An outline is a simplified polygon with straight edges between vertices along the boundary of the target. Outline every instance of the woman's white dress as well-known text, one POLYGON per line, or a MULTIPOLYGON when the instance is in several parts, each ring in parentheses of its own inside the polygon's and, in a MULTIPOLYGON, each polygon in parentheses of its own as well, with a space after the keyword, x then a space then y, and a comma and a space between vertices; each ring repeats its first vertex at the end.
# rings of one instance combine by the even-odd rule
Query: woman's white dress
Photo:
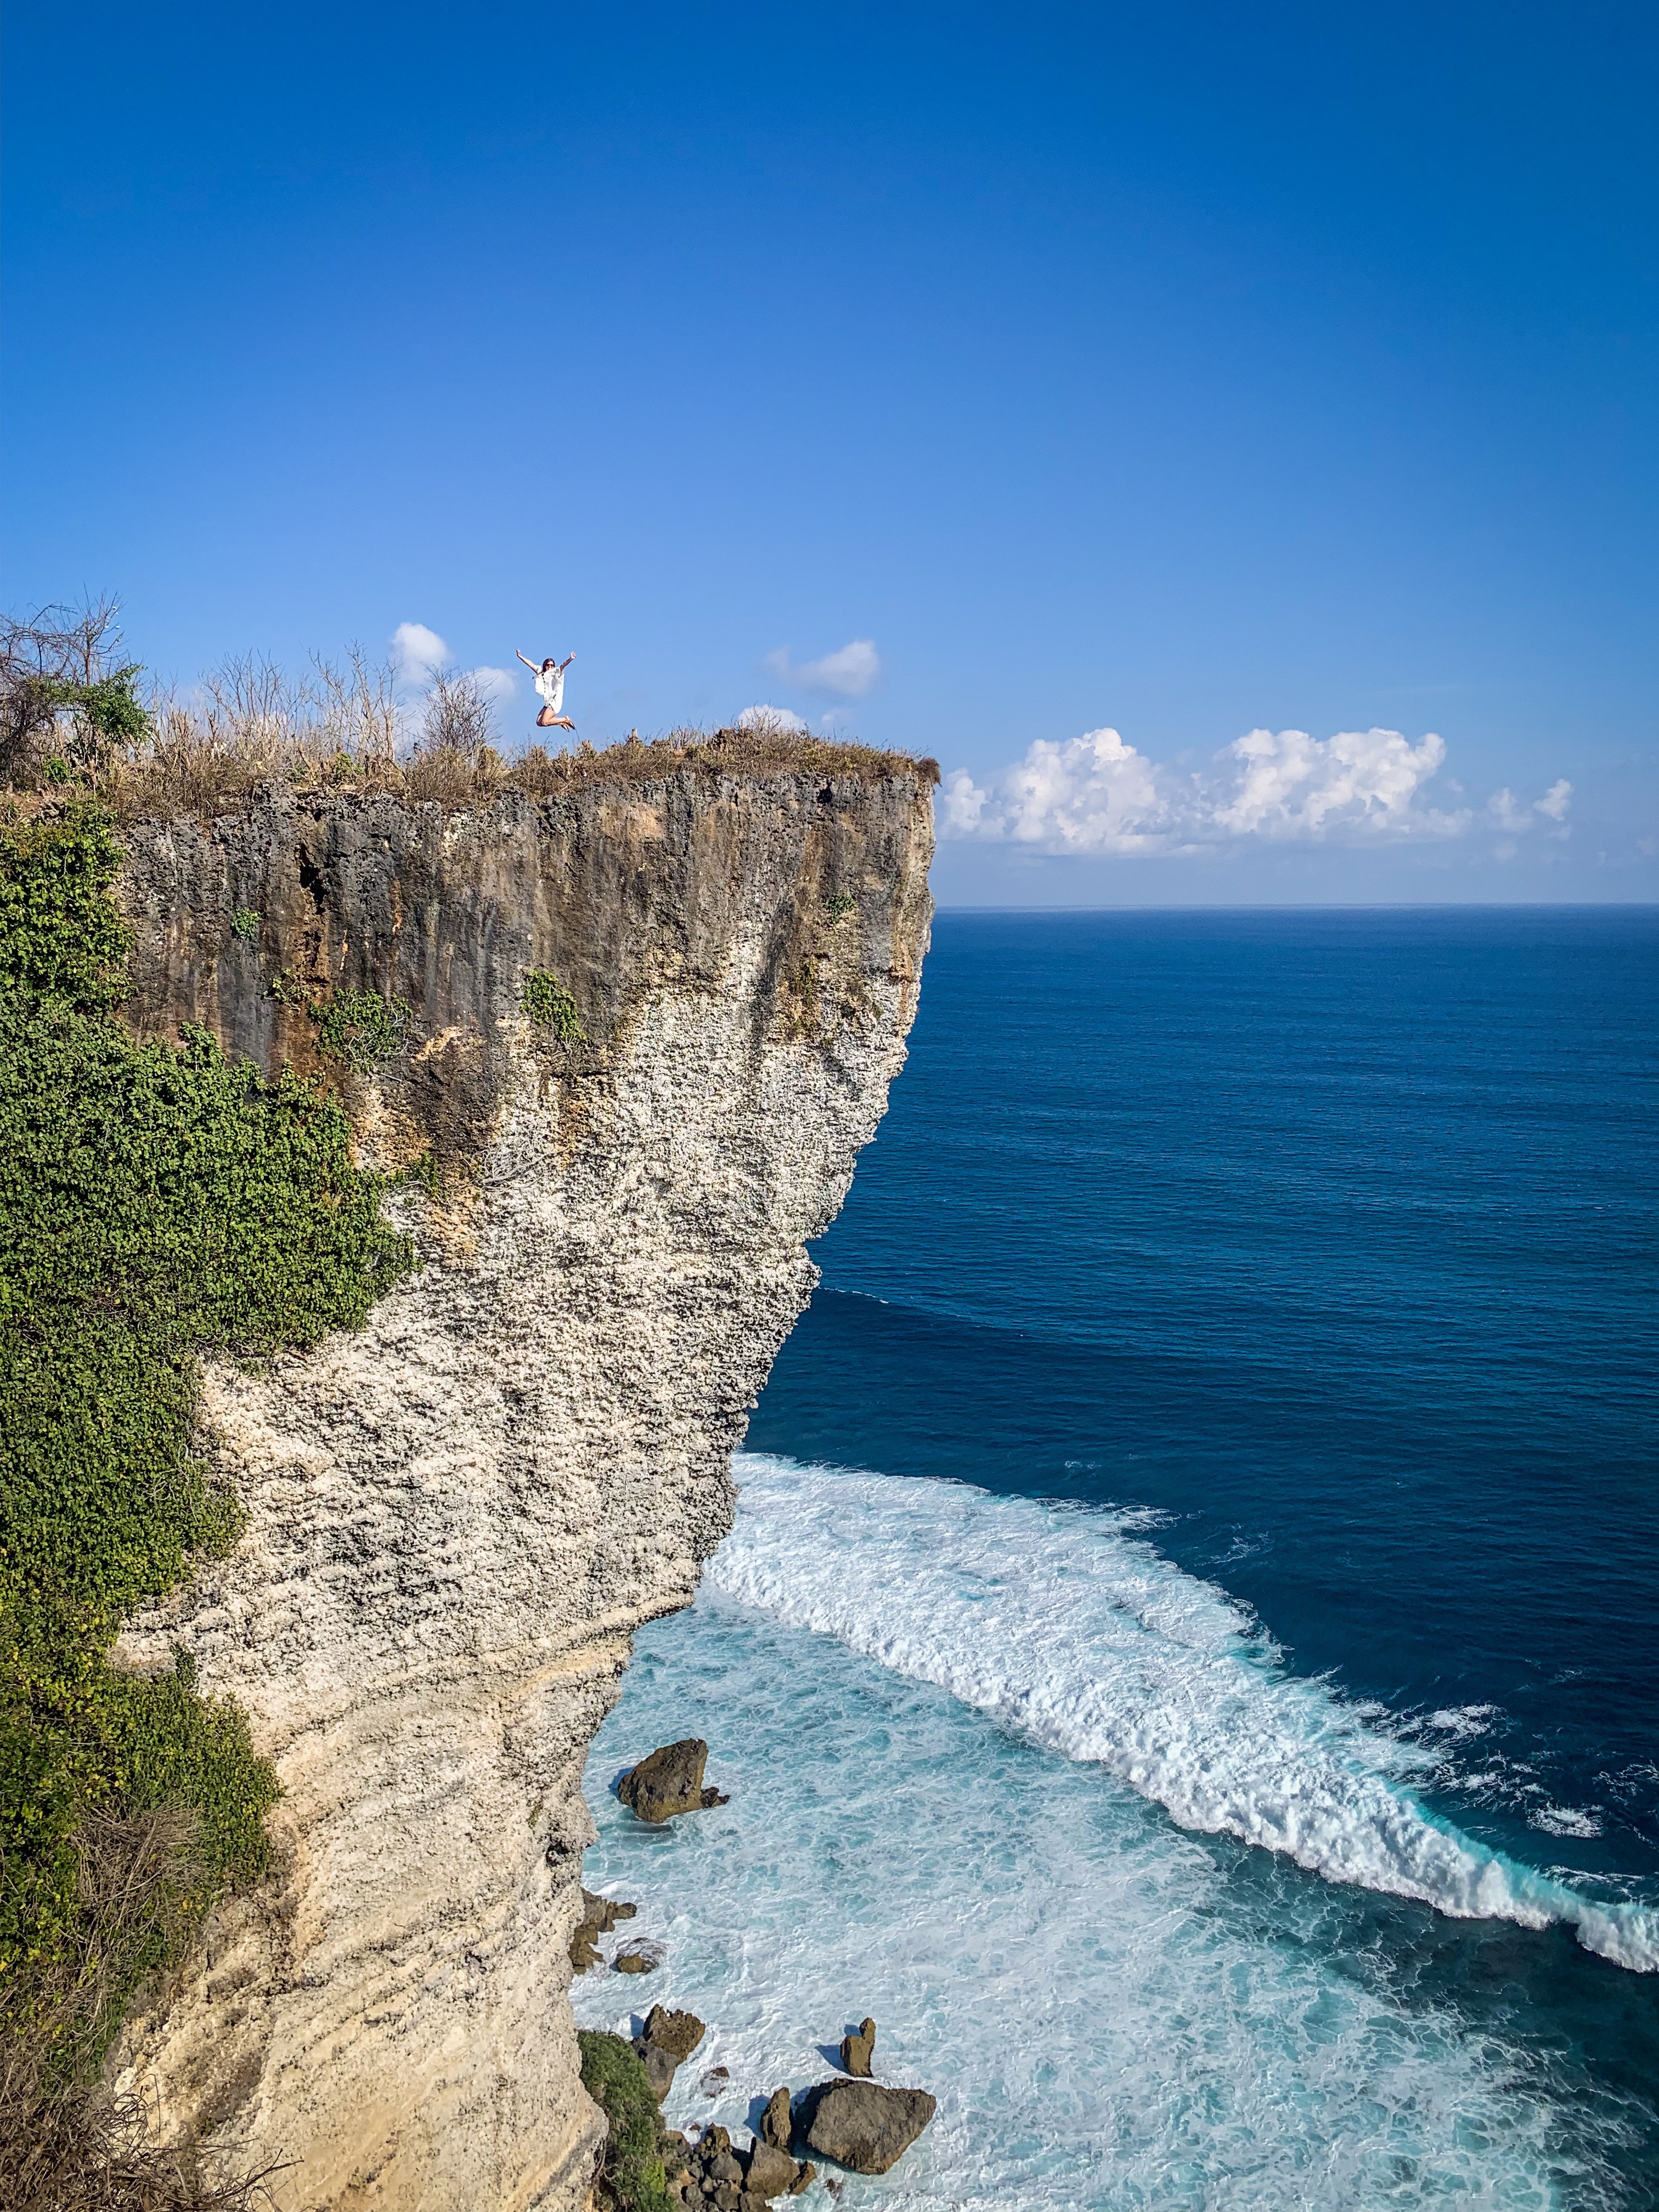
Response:
POLYGON ((562 713, 562 707, 564 671, 556 666, 539 672, 535 678, 534 688, 556 717, 562 713))

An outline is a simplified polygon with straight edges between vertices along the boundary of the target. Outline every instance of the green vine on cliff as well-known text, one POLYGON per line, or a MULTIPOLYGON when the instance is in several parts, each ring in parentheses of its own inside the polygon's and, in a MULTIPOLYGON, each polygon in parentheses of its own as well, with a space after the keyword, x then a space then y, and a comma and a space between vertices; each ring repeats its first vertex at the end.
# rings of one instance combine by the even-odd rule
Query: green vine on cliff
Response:
POLYGON ((532 970, 526 978, 521 991, 521 1008, 535 1027, 549 1031, 557 1041, 569 1047, 585 1044, 586 1040, 574 998, 550 971, 538 969, 532 970))
POLYGON ((203 1350, 244 1359, 314 1345, 331 1329, 360 1325, 374 1300, 412 1264, 410 1247, 382 1218, 382 1183, 352 1164, 348 1122, 336 1098, 286 1071, 272 1084, 193 1029, 178 1044, 135 1042, 116 1020, 131 941, 108 894, 120 859, 107 818, 86 803, 36 822, 0 821, 0 2180, 22 2202, 15 2158, 94 2076, 125 2008, 147 1978, 173 1958, 218 1896, 263 1872, 276 1781, 233 1704, 200 1694, 186 1659, 156 1680, 120 1671, 108 1656, 125 1612, 177 1586, 197 1561, 228 1552, 240 1522, 235 1498, 193 1451, 203 1350))

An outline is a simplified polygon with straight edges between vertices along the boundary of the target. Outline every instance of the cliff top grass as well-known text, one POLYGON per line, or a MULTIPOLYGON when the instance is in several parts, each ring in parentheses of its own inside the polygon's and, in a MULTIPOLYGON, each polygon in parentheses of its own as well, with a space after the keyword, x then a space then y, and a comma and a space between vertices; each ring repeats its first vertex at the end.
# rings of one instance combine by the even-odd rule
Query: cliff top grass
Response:
POLYGON ((0 806, 17 820, 51 808, 70 792, 95 798, 115 822, 230 811, 271 786, 299 793, 386 794, 459 810, 489 803, 505 793, 558 797, 593 784, 647 785, 680 775, 939 780, 937 763, 925 757, 811 734, 774 709, 753 709, 735 726, 708 731, 687 726, 598 749, 585 741, 556 751, 535 743, 519 754, 502 748, 492 701, 468 672, 439 672, 415 700, 401 694, 392 672, 354 651, 341 665, 319 659, 298 679, 254 659, 229 661, 185 696, 143 686, 139 665, 124 660, 112 606, 73 617, 62 608, 4 623, 0 638, 0 806))
POLYGON ((908 755, 774 728, 678 729, 647 741, 636 738, 599 750, 589 744, 553 753, 537 744, 514 758, 487 743, 471 747, 420 744, 404 753, 388 748, 333 744, 305 729, 210 731, 184 710, 166 709, 152 737, 112 758, 90 782, 117 821, 229 811, 272 785, 300 793, 392 795, 459 810, 486 805, 507 793, 556 798, 596 784, 648 786, 684 773, 714 776, 787 775, 883 782, 903 775, 938 782, 937 763, 908 755))

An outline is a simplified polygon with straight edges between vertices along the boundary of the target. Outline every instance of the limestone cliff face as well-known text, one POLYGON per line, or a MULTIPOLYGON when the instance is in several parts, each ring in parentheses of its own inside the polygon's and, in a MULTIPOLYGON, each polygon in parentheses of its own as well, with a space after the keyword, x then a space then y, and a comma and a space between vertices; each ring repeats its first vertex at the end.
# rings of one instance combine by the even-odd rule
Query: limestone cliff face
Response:
POLYGON ((263 797, 210 828, 176 822, 130 827, 124 902, 139 934, 133 1019, 155 1033, 198 1021, 267 1068, 319 1062, 309 995, 368 988, 411 1009, 404 1049, 369 1077, 340 1071, 369 1162, 395 1168, 432 1153, 440 1195, 410 1186, 395 1199, 424 1264, 376 1308, 366 1329, 258 1373, 210 1372, 208 1442, 240 1486, 248 1524, 234 1556, 127 1629, 125 1662, 157 1667, 187 1648, 205 1690, 234 1695, 282 1778, 274 1878, 218 1912, 192 1971, 127 2033, 119 2058, 169 2136, 197 2130, 253 2159, 294 2161, 271 2185, 282 2207, 469 2212, 584 2203, 601 2124, 580 2088, 567 1990, 583 1843, 582 1761, 642 1622, 684 1604, 732 1515, 728 1460, 769 1365, 815 1279, 804 1245, 835 1213, 902 1061, 928 932, 929 789, 903 769, 863 778, 681 773, 659 782, 593 780, 553 800, 511 795, 466 813, 392 799, 263 797), (539 967, 573 993, 586 1042, 561 1045, 520 1013, 522 980, 539 967))

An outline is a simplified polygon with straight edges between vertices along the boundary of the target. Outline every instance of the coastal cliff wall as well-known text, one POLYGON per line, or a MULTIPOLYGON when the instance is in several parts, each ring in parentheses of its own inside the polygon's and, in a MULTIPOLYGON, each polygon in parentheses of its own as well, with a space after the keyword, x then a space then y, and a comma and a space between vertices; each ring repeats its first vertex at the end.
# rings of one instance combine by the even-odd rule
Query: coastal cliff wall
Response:
POLYGON ((256 794, 223 819, 128 823, 121 902, 137 934, 128 1020, 143 1035, 199 1024, 266 1069, 325 1067, 349 1099, 364 1164, 410 1176, 389 1200, 422 1264, 373 1310, 366 1328, 257 1370, 209 1367, 206 1448, 236 1483, 247 1518, 234 1554, 127 1624, 120 1663, 157 1671, 186 1652, 204 1692, 234 1696, 281 1779, 272 1879, 218 1909, 189 1971, 127 2029, 116 2063, 169 2140, 198 2135, 251 2162, 289 2161, 270 2184, 283 2211, 483 2212, 584 2203, 603 2124, 581 2089, 566 1990, 588 1817, 579 1787, 588 1742, 618 1693, 634 1630, 684 1603, 732 1515, 729 1458, 772 1360, 812 1287, 805 1243, 834 1216, 902 1059, 928 933, 932 807, 925 773, 886 760, 880 773, 725 775, 702 767, 649 781, 596 776, 551 798, 510 793, 462 811, 398 796, 256 794), (575 1017, 548 1026, 524 1010, 536 974, 569 994, 575 1017), (386 1018, 367 1039, 341 1025, 373 1000, 386 1018))

